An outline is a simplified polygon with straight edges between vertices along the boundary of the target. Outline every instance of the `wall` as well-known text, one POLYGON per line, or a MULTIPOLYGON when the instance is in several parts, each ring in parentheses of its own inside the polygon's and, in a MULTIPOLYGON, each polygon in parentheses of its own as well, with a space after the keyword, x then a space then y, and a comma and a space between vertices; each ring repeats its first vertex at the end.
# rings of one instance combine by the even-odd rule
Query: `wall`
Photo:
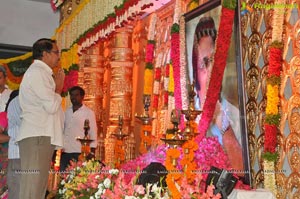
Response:
POLYGON ((44 37, 51 37, 54 33, 59 24, 59 12, 55 13, 53 11, 50 4, 50 0, 46 3, 34 1, 26 0, 1 0, 0 13, 0 44, 9 44, 25 46, 31 46, 38 39, 44 37))

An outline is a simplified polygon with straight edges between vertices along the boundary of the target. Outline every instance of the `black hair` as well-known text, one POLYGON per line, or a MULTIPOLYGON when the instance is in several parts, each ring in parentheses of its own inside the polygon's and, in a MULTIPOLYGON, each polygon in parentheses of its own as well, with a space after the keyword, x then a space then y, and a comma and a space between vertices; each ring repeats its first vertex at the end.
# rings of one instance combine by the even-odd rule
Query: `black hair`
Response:
POLYGON ((195 34, 197 38, 197 40, 198 42, 200 38, 206 36, 210 36, 215 43, 217 32, 215 26, 214 19, 211 17, 201 17, 197 25, 195 30, 195 34))
MULTIPOLYGON (((192 53, 192 60, 193 74, 193 78, 195 81, 195 87, 197 91, 201 89, 200 87, 200 83, 198 81, 198 72, 197 74, 198 67, 197 65, 198 51, 199 40, 203 37, 208 36, 212 38, 214 44, 217 36, 217 31, 215 27, 214 19, 211 17, 203 17, 201 18, 200 18, 195 30, 192 53)), ((207 62, 210 60, 208 59, 202 61, 207 62)))
POLYGON ((147 184, 151 184, 158 183, 158 186, 163 187, 167 187, 166 181, 166 177, 168 173, 168 172, 165 166, 158 162, 151 162, 148 166, 143 169, 141 174, 140 175, 137 180, 137 184, 139 185, 143 185, 146 189, 147 184))
POLYGON ((7 73, 5 67, 0 65, 0 72, 2 72, 4 77, 7 77, 7 73))
POLYGON ((79 90, 80 94, 80 95, 84 97, 85 96, 85 92, 83 88, 79 86, 73 86, 73 87, 69 89, 69 94, 71 95, 72 92, 76 90, 79 90))
POLYGON ((5 111, 6 113, 8 108, 8 107, 10 103, 15 97, 19 95, 19 90, 15 90, 13 91, 12 91, 6 104, 5 111))
POLYGON ((43 55, 43 53, 44 51, 49 52, 52 50, 53 46, 56 42, 56 40, 54 40, 46 38, 44 38, 37 40, 33 45, 33 59, 41 59, 43 55))

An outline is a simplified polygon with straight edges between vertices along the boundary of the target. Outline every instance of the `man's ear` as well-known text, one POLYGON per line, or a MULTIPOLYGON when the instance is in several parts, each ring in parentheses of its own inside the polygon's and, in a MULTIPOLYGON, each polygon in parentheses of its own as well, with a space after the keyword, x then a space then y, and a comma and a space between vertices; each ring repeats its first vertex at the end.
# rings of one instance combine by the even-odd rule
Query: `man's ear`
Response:
POLYGON ((44 58, 48 56, 48 55, 47 51, 43 51, 42 54, 42 58, 44 58))

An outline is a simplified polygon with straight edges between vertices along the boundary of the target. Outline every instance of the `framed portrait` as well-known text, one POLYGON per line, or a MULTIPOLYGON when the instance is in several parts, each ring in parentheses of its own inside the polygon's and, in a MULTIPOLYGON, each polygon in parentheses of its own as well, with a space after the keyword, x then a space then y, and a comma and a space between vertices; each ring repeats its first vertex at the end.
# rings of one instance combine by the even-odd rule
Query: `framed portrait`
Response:
MULTIPOLYGON (((241 57, 241 43, 239 26, 240 22, 239 7, 237 5, 232 35, 225 68, 220 95, 212 121, 205 136, 215 136, 226 152, 230 162, 232 160, 231 165, 235 173, 239 175, 245 184, 250 184, 251 180, 250 176, 249 154, 247 130, 246 125, 245 98, 241 57), (226 145, 229 135, 228 131, 231 135, 231 149, 227 149, 226 145)), ((220 0, 211 0, 203 4, 193 10, 189 11, 184 15, 185 21, 186 57, 189 82, 193 82, 196 95, 194 100, 195 109, 202 110, 205 100, 208 100, 205 95, 209 92, 207 88, 210 80, 211 70, 213 66, 215 45, 217 37, 222 37, 222 35, 218 35, 218 31, 222 6, 220 0)), ((197 122, 201 120, 199 118, 197 122)))

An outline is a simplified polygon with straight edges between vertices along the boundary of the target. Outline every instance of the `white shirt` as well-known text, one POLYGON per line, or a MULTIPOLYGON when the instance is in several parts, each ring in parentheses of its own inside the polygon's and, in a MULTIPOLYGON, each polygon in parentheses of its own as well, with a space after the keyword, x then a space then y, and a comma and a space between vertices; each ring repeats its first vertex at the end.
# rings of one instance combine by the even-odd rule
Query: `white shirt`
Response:
POLYGON ((97 144, 97 126, 94 111, 84 105, 83 105, 76 111, 74 113, 72 107, 70 107, 66 110, 65 115, 64 141, 64 152, 69 153, 81 153, 81 145, 80 141, 76 140, 77 137, 83 138, 84 136, 84 122, 87 118, 89 120, 90 128, 90 129, 87 134, 91 137, 89 138, 95 140, 89 145, 93 148, 96 148, 97 144))
POLYGON ((20 86, 19 97, 20 106, 22 110, 21 119, 20 135, 17 137, 17 141, 30 137, 45 136, 51 137, 51 144, 56 145, 62 145, 63 141, 58 139, 62 133, 62 125, 56 123, 63 118, 56 118, 61 116, 61 103, 62 99, 60 95, 55 92, 55 84, 54 80, 52 76, 53 72, 49 66, 43 62, 39 60, 34 60, 24 75, 20 86))
POLYGON ((20 126, 21 122, 20 116, 21 112, 21 109, 19 104, 19 100, 18 96, 14 98, 10 103, 7 110, 8 126, 8 134, 10 137, 9 141, 8 154, 8 159, 18 159, 20 158, 19 153, 19 147, 17 143, 16 142, 16 138, 19 133, 20 126))
POLYGON ((12 91, 13 90, 11 90, 8 88, 6 86, 2 93, 0 93, 0 112, 4 112, 6 107, 6 105, 12 91))
MULTIPOLYGON (((226 113, 227 118, 232 129, 239 144, 241 145, 241 138, 240 119, 240 112, 238 108, 233 105, 224 98, 222 98, 222 103, 221 101, 222 106, 222 110, 226 113)), ((201 103, 199 97, 196 96, 195 99, 195 109, 197 110, 201 110, 201 103)), ((195 121, 198 123, 200 122, 201 116, 202 115, 198 115, 195 121)), ((212 133, 213 129, 209 128, 211 129, 208 129, 208 134, 209 136, 214 133, 212 133)), ((224 145, 221 143, 220 143, 220 144, 224 145)))

